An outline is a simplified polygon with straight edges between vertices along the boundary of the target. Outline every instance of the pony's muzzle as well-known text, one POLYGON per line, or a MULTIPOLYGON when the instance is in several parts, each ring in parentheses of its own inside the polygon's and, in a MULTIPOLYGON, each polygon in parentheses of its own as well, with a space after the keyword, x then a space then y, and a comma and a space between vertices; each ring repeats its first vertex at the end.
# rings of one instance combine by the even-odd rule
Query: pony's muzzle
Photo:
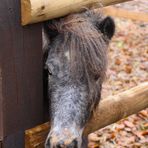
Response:
POLYGON ((82 140, 82 133, 83 129, 80 129, 72 126, 70 127, 64 127, 62 128, 57 126, 53 128, 52 127, 47 137, 45 145, 45 148, 81 148, 82 140))
POLYGON ((78 148, 78 142, 75 138, 71 143, 65 143, 65 142, 61 140, 56 143, 53 144, 51 141, 46 141, 45 146, 45 148, 78 148))

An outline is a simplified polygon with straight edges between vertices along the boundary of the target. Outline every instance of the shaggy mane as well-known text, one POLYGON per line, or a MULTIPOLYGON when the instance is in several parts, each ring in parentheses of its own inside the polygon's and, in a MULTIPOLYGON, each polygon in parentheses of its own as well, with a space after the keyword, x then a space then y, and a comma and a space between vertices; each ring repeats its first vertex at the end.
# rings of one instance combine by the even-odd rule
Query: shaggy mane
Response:
MULTIPOLYGON (((78 82, 84 78, 88 79, 84 81, 88 81, 88 86, 90 91, 95 91, 96 97, 98 97, 97 95, 98 87, 93 85, 92 81, 96 81, 96 83, 101 84, 105 76, 106 67, 107 61, 107 46, 106 42, 108 42, 108 40, 98 29, 96 25, 96 23, 102 20, 102 16, 93 11, 90 11, 83 13, 80 15, 77 14, 71 15, 65 18, 61 18, 57 20, 52 21, 52 22, 49 27, 53 30, 55 30, 59 33, 59 37, 56 38, 56 42, 53 46, 54 52, 63 52, 63 53, 68 50, 70 54, 70 69, 71 75, 70 73, 71 78, 78 82)), ((91 93, 89 94, 93 94, 95 93, 91 93)))
MULTIPOLYGON (((56 30, 63 35, 62 40, 62 45, 60 48, 57 46, 53 47, 56 48, 53 50, 59 50, 64 51, 68 49, 70 53, 70 63, 71 67, 72 75, 76 78, 80 77, 83 72, 81 71, 85 68, 85 72, 88 76, 93 75, 96 77, 101 77, 105 76, 106 64, 106 43, 104 42, 108 42, 108 40, 98 29, 95 25, 96 23, 97 22, 102 20, 102 16, 99 14, 93 11, 89 11, 87 12, 86 12, 81 15, 76 14, 68 16, 69 17, 58 19, 60 20, 54 20, 52 23, 51 28, 56 30)), ((61 45, 60 43, 56 45, 61 45)))

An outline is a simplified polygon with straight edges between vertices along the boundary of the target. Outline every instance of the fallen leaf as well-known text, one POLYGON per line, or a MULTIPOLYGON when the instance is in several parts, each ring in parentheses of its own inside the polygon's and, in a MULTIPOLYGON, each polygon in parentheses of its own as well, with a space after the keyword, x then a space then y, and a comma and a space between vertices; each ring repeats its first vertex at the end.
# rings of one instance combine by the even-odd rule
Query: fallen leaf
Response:
POLYGON ((115 58, 115 63, 116 65, 120 65, 121 64, 121 60, 117 58, 116 60, 115 58))
POLYGON ((125 68, 125 72, 129 74, 130 73, 132 72, 132 67, 130 65, 126 65, 125 68))
POLYGON ((125 126, 130 127, 128 128, 133 128, 135 125, 133 123, 126 120, 127 121, 124 121, 125 126))
POLYGON ((141 133, 144 137, 145 136, 147 135, 148 137, 148 130, 144 130, 146 131, 142 131, 141 133))

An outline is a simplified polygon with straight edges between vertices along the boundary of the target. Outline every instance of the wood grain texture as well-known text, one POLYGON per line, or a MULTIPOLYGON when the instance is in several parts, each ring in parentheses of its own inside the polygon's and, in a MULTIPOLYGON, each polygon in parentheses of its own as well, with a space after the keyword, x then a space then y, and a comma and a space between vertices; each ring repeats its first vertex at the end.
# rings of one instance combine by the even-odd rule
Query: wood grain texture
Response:
POLYGON ((21 0, 21 3, 22 25, 24 25, 39 22, 55 18, 59 17, 64 16, 71 13, 84 11, 87 8, 91 8, 93 7, 96 8, 111 5, 123 2, 130 1, 130 0, 91 0, 54 0, 56 1, 50 0, 21 0))
POLYGON ((44 143, 46 138, 49 131, 49 123, 44 123, 44 124, 37 126, 36 127, 31 129, 32 130, 26 130, 25 135, 25 148, 44 148, 44 143))
POLYGON ((24 138, 24 131, 22 130, 23 131, 19 131, 17 132, 12 134, 5 137, 2 142, 2 148, 24 148, 25 143, 24 138))
POLYGON ((84 133, 86 135, 110 124, 117 122, 117 121, 135 113, 136 113, 148 107, 148 82, 146 82, 139 85, 124 92, 118 94, 114 96, 110 96, 103 100, 102 101, 98 107, 97 107, 95 112, 94 113, 92 118, 88 123, 85 128, 84 133))
POLYGON ((25 130, 43 122, 43 104, 42 67, 42 24, 31 25, 24 27, 21 26, 20 17, 20 0, 0 0, 0 134, 1 138, 4 142, 3 146, 4 148, 8 147, 11 148, 10 143, 16 148, 23 148, 24 146, 22 141, 24 141, 24 130, 25 130))
MULTIPOLYGON (((84 135, 88 135, 88 134, 117 121, 128 116, 148 107, 148 82, 146 82, 124 92, 118 94, 114 96, 110 96, 105 99, 103 99, 94 112, 93 115, 92 119, 88 122, 84 131, 84 135)), ((25 148, 44 148, 44 142, 47 135, 49 131, 50 127, 50 123, 45 123, 34 128, 27 130, 25 134, 25 140, 26 138, 25 145, 26 143, 25 148)))
POLYGON ((103 8, 104 13, 107 15, 115 16, 116 17, 120 17, 124 18, 129 19, 140 21, 148 22, 148 13, 140 12, 136 12, 131 10, 131 11, 120 8, 117 8, 110 6, 109 7, 103 8))

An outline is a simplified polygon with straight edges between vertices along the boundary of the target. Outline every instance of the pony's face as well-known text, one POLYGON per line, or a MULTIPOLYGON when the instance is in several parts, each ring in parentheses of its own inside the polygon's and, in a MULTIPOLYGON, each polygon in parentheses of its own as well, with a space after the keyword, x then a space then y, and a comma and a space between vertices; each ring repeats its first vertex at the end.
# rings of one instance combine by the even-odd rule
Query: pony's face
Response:
POLYGON ((110 40, 114 33, 115 27, 113 20, 109 17, 103 18, 98 14, 89 11, 84 13, 80 14, 71 15, 61 19, 46 23, 46 28, 47 34, 51 41, 48 47, 49 49, 48 56, 46 61, 45 66, 48 71, 48 90, 50 102, 51 126, 51 130, 47 138, 46 143, 46 148, 74 148, 81 147, 81 139, 83 130, 87 122, 91 115, 92 111, 99 102, 101 94, 101 88, 103 80, 105 76, 106 66, 107 61, 106 56, 107 48, 110 40))

